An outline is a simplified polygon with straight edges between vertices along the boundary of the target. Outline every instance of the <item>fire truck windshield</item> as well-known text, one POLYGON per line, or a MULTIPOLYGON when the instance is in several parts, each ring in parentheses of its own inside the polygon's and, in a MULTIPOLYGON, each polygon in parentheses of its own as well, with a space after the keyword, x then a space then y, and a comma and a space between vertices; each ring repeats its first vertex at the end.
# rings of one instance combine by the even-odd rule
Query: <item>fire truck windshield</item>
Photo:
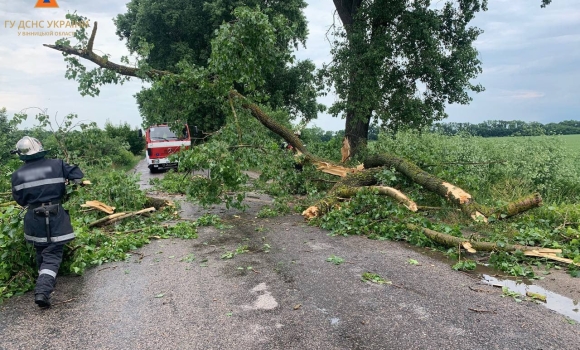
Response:
POLYGON ((154 127, 150 128, 150 138, 159 140, 160 139, 165 140, 174 139, 178 139, 178 137, 172 132, 168 126, 156 126, 158 127, 154 127))

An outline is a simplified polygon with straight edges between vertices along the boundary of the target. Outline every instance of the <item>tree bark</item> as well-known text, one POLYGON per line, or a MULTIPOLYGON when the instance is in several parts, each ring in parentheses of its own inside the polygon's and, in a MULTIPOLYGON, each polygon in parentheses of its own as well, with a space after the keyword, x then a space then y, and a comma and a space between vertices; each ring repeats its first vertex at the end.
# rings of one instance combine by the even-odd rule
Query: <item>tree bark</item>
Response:
POLYGON ((448 199, 459 207, 463 212, 475 219, 480 219, 486 221, 488 217, 492 216, 497 219, 500 219, 515 215, 530 209, 541 205, 542 201, 541 196, 536 193, 508 204, 500 208, 491 208, 477 203, 469 193, 424 171, 414 164, 405 159, 390 155, 374 155, 365 160, 364 164, 365 168, 381 167, 383 166, 392 167, 426 189, 448 199))
POLYGON ((358 8, 361 4, 363 0, 333 0, 336 10, 346 30, 351 26, 354 21, 354 17, 358 8))
MULTIPOLYGON (((360 151, 366 147, 367 140, 372 111, 365 115, 361 115, 360 111, 357 111, 357 105, 360 100, 357 89, 357 80, 362 78, 356 72, 352 72, 350 85, 352 87, 347 96, 347 104, 350 108, 346 111, 345 130, 345 136, 348 140, 350 148, 350 158, 356 156, 360 151)), ((356 14, 358 9, 362 3, 362 0, 333 0, 337 12, 346 31, 348 37, 351 32, 352 26, 354 23, 356 14)))
MULTIPOLYGON (((351 158, 359 154, 362 150, 366 148, 368 138, 368 134, 370 122, 370 116, 364 116, 357 114, 354 110, 350 110, 346 112, 345 131, 345 138, 348 138, 350 149, 350 156, 351 158)), ((349 99, 349 104, 353 103, 353 99, 349 99)))
POLYGON ((145 206, 149 207, 153 207, 157 210, 160 210, 165 207, 170 206, 174 206, 174 203, 171 201, 166 199, 151 197, 152 196, 147 196, 147 200, 146 201, 145 206))
POLYGON ((426 228, 411 224, 406 224, 407 228, 411 230, 421 230, 427 237, 433 241, 448 247, 456 247, 463 244, 465 242, 469 242, 472 248, 478 251, 501 251, 512 252, 517 250, 524 251, 532 250, 541 248, 518 245, 505 244, 498 247, 497 243, 480 241, 473 241, 463 237, 458 237, 436 231, 426 228))

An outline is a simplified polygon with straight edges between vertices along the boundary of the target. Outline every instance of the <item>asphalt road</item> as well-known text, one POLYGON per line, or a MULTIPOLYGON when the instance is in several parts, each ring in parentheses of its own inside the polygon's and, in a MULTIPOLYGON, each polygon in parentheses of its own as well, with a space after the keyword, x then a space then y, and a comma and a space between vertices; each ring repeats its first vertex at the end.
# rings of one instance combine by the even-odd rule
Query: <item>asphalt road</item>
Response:
MULTIPOLYGON (((325 231, 307 225, 299 214, 270 219, 257 219, 254 214, 270 200, 267 196, 255 194, 248 198, 250 209, 245 213, 237 213, 217 207, 211 210, 222 215, 231 228, 221 230, 211 227, 201 228, 197 240, 158 240, 142 248, 127 261, 107 264, 90 270, 82 277, 61 276, 52 300, 57 304, 47 310, 37 309, 30 294, 13 298, 0 307, 0 349, 439 349, 580 349, 580 325, 558 313, 532 302, 517 302, 511 297, 501 297, 502 290, 482 283, 480 277, 453 271, 448 263, 396 242, 369 240, 363 237, 332 237, 325 231), (366 272, 376 273, 391 283, 381 285, 361 281, 361 275, 366 272), (223 260, 224 253, 232 252, 242 246, 247 246, 248 251, 223 260), (333 255, 345 260, 338 266, 326 260, 333 255), (417 260, 418 265, 411 264, 410 259, 417 260)), ((207 212, 184 202, 182 217, 193 219, 207 212)), ((580 290, 578 279, 570 279, 569 288, 572 295, 580 290)), ((146 171, 141 163, 137 171, 146 171)))

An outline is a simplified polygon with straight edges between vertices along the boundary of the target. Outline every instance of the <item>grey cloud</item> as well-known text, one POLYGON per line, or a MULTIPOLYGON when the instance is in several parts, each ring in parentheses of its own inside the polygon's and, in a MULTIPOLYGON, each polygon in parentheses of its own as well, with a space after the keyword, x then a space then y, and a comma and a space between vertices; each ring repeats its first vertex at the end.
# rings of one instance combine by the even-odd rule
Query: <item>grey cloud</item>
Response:
MULTIPOLYGON (((485 70, 474 82, 486 86, 486 92, 473 95, 474 100, 470 106, 449 106, 447 111, 450 117, 447 121, 478 122, 491 119, 520 120, 547 122, 568 119, 578 119, 580 110, 580 92, 577 86, 580 79, 580 7, 577 0, 556 0, 544 10, 539 7, 540 0, 490 0, 488 12, 478 14, 473 24, 485 30, 476 44, 485 70)), ((4 28, 4 20, 60 19, 69 11, 75 11, 99 22, 100 27, 95 47, 113 55, 114 60, 127 53, 123 43, 118 40, 112 20, 114 16, 125 11, 125 1, 109 0, 94 1, 78 0, 59 0, 60 10, 33 9, 35 0, 0 0, 0 66, 4 67, 0 75, 0 107, 5 106, 11 111, 17 111, 34 103, 60 115, 78 112, 80 119, 93 119, 102 125, 106 119, 128 121, 136 127, 141 121, 133 95, 142 86, 138 80, 123 86, 107 86, 102 89, 102 96, 95 98, 81 97, 77 90, 77 84, 64 78, 65 65, 59 53, 42 47, 42 43, 52 43, 56 38, 20 38, 4 28)), ((332 0, 308 0, 309 5, 306 11, 310 34, 305 48, 300 48, 295 55, 300 59, 311 59, 318 67, 331 61, 330 46, 326 37, 328 27, 335 21, 340 24, 338 19, 333 18, 334 6, 332 0)), ((344 120, 321 114, 314 124, 328 130, 344 129, 344 120)), ((336 96, 320 97, 320 102, 330 105, 336 96)))

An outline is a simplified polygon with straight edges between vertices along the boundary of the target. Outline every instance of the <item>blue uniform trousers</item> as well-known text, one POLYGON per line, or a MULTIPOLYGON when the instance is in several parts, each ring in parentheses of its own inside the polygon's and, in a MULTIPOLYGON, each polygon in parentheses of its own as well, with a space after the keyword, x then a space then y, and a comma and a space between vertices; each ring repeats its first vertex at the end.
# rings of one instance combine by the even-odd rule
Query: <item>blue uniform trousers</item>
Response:
POLYGON ((36 283, 35 294, 42 294, 49 297, 55 286, 57 273, 63 258, 63 244, 57 244, 53 243, 46 246, 35 245, 36 253, 36 261, 39 273, 39 276, 36 283))

